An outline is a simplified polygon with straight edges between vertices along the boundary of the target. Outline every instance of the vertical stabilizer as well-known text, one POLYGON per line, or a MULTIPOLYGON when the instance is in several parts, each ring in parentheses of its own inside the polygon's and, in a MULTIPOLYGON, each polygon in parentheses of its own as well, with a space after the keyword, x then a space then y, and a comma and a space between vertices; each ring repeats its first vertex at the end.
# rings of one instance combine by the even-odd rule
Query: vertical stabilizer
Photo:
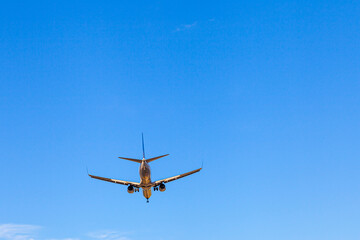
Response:
POLYGON ((143 159, 145 159, 145 154, 144 145, 144 141, 143 132, 142 135, 142 143, 143 155, 143 159))

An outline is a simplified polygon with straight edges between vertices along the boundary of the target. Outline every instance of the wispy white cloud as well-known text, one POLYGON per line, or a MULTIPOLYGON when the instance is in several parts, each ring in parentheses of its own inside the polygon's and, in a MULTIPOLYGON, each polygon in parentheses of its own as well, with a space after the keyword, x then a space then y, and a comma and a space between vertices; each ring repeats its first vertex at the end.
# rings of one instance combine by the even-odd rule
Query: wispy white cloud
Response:
MULTIPOLYGON (((79 238, 71 238, 73 237, 65 238, 42 238, 38 236, 38 232, 42 227, 34 225, 22 224, 0 224, 0 240, 42 240, 82 240, 79 238)), ((127 233, 108 230, 103 231, 98 231, 87 234, 85 239, 91 238, 97 240, 130 240, 127 233)))
POLYGON ((34 236, 35 236, 37 231, 42 227, 34 225, 18 224, 1 224, 0 227, 0 239, 9 240, 34 240, 34 236))
POLYGON ((196 20, 195 22, 194 22, 190 24, 184 24, 178 27, 177 27, 175 31, 177 32, 187 30, 196 26, 197 24, 196 20))
POLYGON ((200 27, 205 25, 210 24, 216 21, 216 19, 215 18, 211 18, 206 20, 200 21, 196 21, 192 23, 188 24, 183 24, 176 28, 174 32, 176 32, 185 31, 193 28, 197 26, 200 27))
POLYGON ((48 240, 81 240, 78 238, 51 238, 49 239, 45 239, 48 240))
POLYGON ((126 236, 128 234, 115 231, 106 230, 102 231, 92 232, 88 234, 89 237, 100 240, 130 240, 130 238, 126 236))

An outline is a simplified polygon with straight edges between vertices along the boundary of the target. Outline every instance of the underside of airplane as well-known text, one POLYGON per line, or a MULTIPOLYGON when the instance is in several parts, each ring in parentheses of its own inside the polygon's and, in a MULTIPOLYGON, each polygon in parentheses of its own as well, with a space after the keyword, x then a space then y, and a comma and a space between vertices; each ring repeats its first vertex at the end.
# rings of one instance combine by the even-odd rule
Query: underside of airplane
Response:
POLYGON ((165 192, 166 188, 165 184, 190 175, 198 172, 203 168, 199 168, 189 172, 181 174, 171 177, 155 181, 151 181, 151 170, 149 164, 151 162, 158 159, 170 155, 167 154, 152 158, 148 159, 145 158, 144 144, 144 140, 142 135, 143 159, 135 159, 131 158, 119 157, 119 158, 139 163, 140 165, 139 171, 140 177, 140 182, 134 182, 115 179, 102 177, 97 176, 89 174, 88 175, 92 178, 100 180, 120 184, 129 186, 127 188, 128 193, 139 192, 140 187, 143 191, 143 194, 148 203, 151 196, 151 190, 165 192))

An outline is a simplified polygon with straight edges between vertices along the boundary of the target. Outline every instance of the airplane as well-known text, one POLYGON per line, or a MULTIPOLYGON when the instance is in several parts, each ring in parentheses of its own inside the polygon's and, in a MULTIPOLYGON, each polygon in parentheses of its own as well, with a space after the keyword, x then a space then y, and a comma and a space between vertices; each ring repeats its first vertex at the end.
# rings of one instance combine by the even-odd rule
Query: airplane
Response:
POLYGON ((146 199, 148 204, 150 196, 152 195, 151 188, 155 191, 163 192, 166 190, 165 183, 166 183, 185 177, 198 172, 202 169, 202 167, 186 173, 167 178, 155 181, 151 181, 151 171, 149 163, 158 159, 170 155, 168 154, 163 155, 147 159, 145 157, 144 142, 144 138, 142 133, 142 141, 143 159, 137 159, 121 157, 118 158, 140 163, 139 173, 140 175, 140 183, 136 182, 127 181, 95 176, 88 173, 88 175, 92 178, 104 181, 125 185, 127 185, 127 191, 131 194, 135 192, 138 192, 141 187, 143 191, 143 195, 146 199))

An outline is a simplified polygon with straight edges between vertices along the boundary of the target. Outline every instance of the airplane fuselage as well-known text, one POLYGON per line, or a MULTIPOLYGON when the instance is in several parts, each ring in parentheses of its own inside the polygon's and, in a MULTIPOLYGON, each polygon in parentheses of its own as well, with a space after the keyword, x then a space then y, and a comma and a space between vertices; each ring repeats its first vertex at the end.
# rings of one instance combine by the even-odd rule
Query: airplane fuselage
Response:
MULTIPOLYGON (((140 177, 140 181, 141 185, 150 185, 151 183, 151 172, 150 165, 144 160, 143 160, 140 166, 139 171, 140 177)), ((147 199, 149 199, 151 196, 151 187, 142 187, 143 191, 143 196, 147 199)))

